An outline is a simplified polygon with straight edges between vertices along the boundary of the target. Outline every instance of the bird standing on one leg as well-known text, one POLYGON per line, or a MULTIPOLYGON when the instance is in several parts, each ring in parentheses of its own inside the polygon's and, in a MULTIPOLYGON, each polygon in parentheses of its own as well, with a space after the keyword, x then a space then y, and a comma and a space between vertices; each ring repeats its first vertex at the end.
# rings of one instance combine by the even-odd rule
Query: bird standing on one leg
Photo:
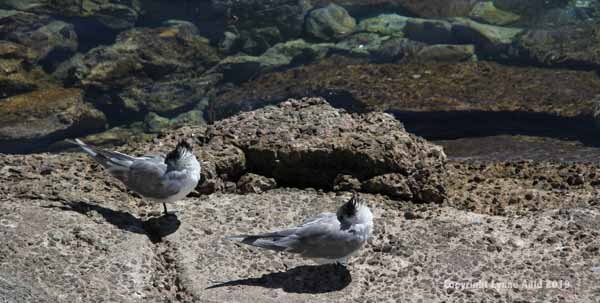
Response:
POLYGON ((187 196, 196 186, 200 179, 201 166, 193 152, 190 144, 185 141, 180 141, 174 150, 168 153, 166 157, 158 155, 135 157, 114 151, 110 151, 88 145, 76 138, 73 143, 78 145, 97 162, 103 166, 110 174, 121 181, 131 190, 148 199, 158 202, 162 202, 165 214, 168 214, 166 204, 180 200, 187 196))

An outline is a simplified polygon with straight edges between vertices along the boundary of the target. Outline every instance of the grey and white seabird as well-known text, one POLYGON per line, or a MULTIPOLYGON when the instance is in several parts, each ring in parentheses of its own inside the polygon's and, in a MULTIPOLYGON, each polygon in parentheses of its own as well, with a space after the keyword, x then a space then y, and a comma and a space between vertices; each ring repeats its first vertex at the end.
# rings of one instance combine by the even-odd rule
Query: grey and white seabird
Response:
POLYGON ((201 166, 193 152, 191 145, 184 140, 180 141, 175 148, 165 156, 159 155, 151 155, 135 157, 115 151, 110 151, 86 144, 78 139, 73 142, 78 145, 97 162, 103 166, 110 174, 125 184, 127 188, 152 201, 163 203, 164 213, 168 215, 166 204, 180 200, 187 196, 196 186, 200 179, 201 166))
POLYGON ((268 233, 253 235, 243 235, 228 237, 226 239, 266 249, 298 254, 303 257, 314 259, 319 263, 331 263, 336 262, 346 266, 349 257, 360 249, 366 242, 371 234, 373 226, 373 216, 369 208, 363 203, 358 194, 354 193, 351 199, 340 207, 336 213, 325 212, 306 220, 300 225, 296 227, 268 233))

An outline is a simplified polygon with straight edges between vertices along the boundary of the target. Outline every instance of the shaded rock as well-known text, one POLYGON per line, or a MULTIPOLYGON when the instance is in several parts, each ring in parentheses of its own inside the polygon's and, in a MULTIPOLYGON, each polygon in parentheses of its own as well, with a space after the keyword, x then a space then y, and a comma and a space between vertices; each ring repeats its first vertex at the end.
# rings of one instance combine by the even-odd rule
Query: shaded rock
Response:
POLYGON ((477 51, 487 56, 497 56, 506 55, 510 46, 516 41, 518 36, 524 30, 517 28, 501 27, 479 23, 465 18, 457 18, 452 21, 452 33, 458 42, 473 44, 477 47, 477 51))
POLYGON ((600 65, 600 32, 596 26, 589 25, 587 26, 567 26, 549 29, 534 29, 528 30, 519 36, 513 48, 511 48, 511 55, 524 60, 533 61, 541 65, 550 66, 568 66, 572 68, 597 69, 600 65))
POLYGON ((357 26, 356 31, 361 31, 379 34, 380 35, 384 35, 398 37, 402 38, 404 35, 404 29, 409 19, 408 17, 402 16, 395 14, 380 14, 382 15, 361 20, 357 26))
POLYGON ((0 102, 0 152, 22 152, 43 147, 50 142, 67 137, 77 136, 103 129, 106 121, 105 115, 83 100, 83 92, 78 89, 51 88, 15 96, 0 102))
POLYGON ((228 52, 234 52, 240 50, 248 54, 255 55, 259 55, 271 47, 279 42, 282 42, 281 34, 278 28, 273 26, 269 27, 251 29, 246 31, 241 31, 238 40, 234 42, 240 46, 237 48, 233 47, 229 47, 228 52))
POLYGON ((250 173, 249 173, 242 176, 237 183, 238 190, 242 193, 259 193, 264 192, 268 190, 276 188, 277 185, 275 179, 262 176, 250 173))
POLYGON ((443 62, 453 62, 470 61, 477 60, 475 53, 475 47, 472 45, 442 45, 438 44, 438 45, 425 46, 415 55, 418 60, 428 61, 443 62))
MULTIPOLYGON (((11 96, 36 90, 56 85, 55 81, 38 66, 33 66, 22 59, 3 59, 1 53, 0 55, 0 98, 5 98, 11 96)), ((0 52, 5 44, 0 41, 0 52)))
POLYGON ((354 18, 352 18, 344 8, 335 4, 329 4, 328 6, 312 10, 306 18, 305 29, 306 33, 311 37, 326 41, 337 40, 352 33, 356 26, 356 22, 354 18))
POLYGON ((333 190, 336 191, 353 191, 351 190, 359 191, 361 188, 361 182, 356 178, 351 175, 341 174, 339 174, 334 180, 333 190))
POLYGON ((449 22, 442 20, 434 20, 415 18, 408 18, 404 31, 407 38, 429 44, 453 44, 455 40, 452 30, 452 26, 449 22))
POLYGON ((40 63, 44 65, 55 65, 59 62, 64 60, 76 51, 78 46, 78 39, 74 29, 73 25, 60 21, 55 20, 49 17, 20 11, 12 11, 0 10, 0 40, 8 40, 22 45, 28 49, 23 53, 27 53, 29 58, 34 62, 42 61, 40 63))
POLYGON ((376 34, 372 33, 358 33, 350 36, 339 42, 335 46, 335 50, 347 56, 360 57, 368 57, 375 53, 379 54, 381 48, 383 43, 390 38, 388 37, 382 37, 376 34))
POLYGON ((167 76, 166 79, 156 82, 145 82, 140 84, 127 87, 119 96, 123 100, 125 109, 136 112, 144 112, 149 111, 161 114, 169 115, 176 112, 180 112, 189 109, 196 104, 207 97, 214 86, 220 79, 222 75, 216 74, 210 74, 205 76, 192 78, 188 77, 171 77, 167 76))
POLYGON ((470 12, 473 5, 478 0, 372 0, 368 1, 360 0, 339 0, 333 1, 313 0, 314 3, 327 3, 334 2, 350 11, 353 15, 362 16, 371 16, 385 11, 426 18, 439 18, 465 16, 470 12))
POLYGON ((469 17, 477 21, 495 25, 505 25, 513 23, 520 19, 519 15, 506 11, 504 11, 495 7, 494 2, 490 1, 485 1, 476 3, 473 8, 469 15, 469 17))
MULTIPOLYGON (((335 179, 340 173, 349 174, 360 180, 368 179, 378 175, 389 173, 398 173, 412 177, 425 168, 442 173, 441 166, 445 160, 444 152, 438 147, 407 133, 399 122, 389 115, 380 113, 371 113, 363 115, 351 115, 342 110, 335 109, 321 98, 308 98, 300 100, 291 99, 280 104, 222 120, 209 127, 207 134, 210 141, 235 144, 245 152, 247 170, 266 176, 275 178, 277 184, 325 188, 332 188, 335 179)), ((417 177, 417 182, 423 180, 417 177)))
POLYGON ((230 27, 234 27, 240 32, 245 30, 250 31, 261 28, 276 27, 280 34, 282 41, 290 39, 299 38, 302 33, 305 15, 311 6, 306 1, 288 0, 276 0, 272 1, 256 0, 230 1, 226 0, 211 0, 214 9, 223 12, 224 18, 230 27))
POLYGON ((363 182, 362 187, 364 191, 374 193, 381 193, 389 196, 393 198, 397 198, 405 200, 409 200, 413 198, 413 195, 409 186, 407 180, 405 176, 401 174, 385 174, 367 180, 363 182))
POLYGON ((166 118, 162 117, 157 114, 153 112, 151 112, 145 117, 144 122, 144 127, 146 132, 151 133, 158 133, 162 131, 164 129, 169 127, 170 125, 170 120, 166 118))
POLYGON ((74 65, 63 72, 74 77, 74 81, 81 85, 103 90, 112 90, 146 81, 156 81, 170 74, 189 72, 200 73, 217 62, 218 58, 216 53, 210 45, 208 40, 198 35, 196 27, 186 24, 168 27, 150 28, 136 28, 119 34, 116 43, 112 45, 95 48, 68 65, 74 65))
POLYGON ((390 38, 390 39, 383 41, 379 47, 370 51, 372 61, 380 63, 384 63, 395 62, 403 59, 408 60, 415 57, 426 45, 426 44, 408 39, 402 38, 390 38))
POLYGON ((278 68, 309 62, 323 58, 334 45, 326 43, 310 44, 301 39, 286 41, 285 43, 279 43, 269 49, 261 56, 253 56, 243 55, 229 56, 224 59, 216 66, 214 70, 223 74, 223 78, 234 83, 240 83, 246 81, 266 72, 272 71, 278 68))
POLYGON ((132 27, 138 18, 141 9, 139 5, 139 1, 133 0, 67 0, 63 1, 41 0, 26 0, 24 1, 16 0, 3 1, 1 6, 7 8, 30 12, 38 14, 56 15, 64 17, 80 17, 93 19, 112 29, 120 30, 132 27))

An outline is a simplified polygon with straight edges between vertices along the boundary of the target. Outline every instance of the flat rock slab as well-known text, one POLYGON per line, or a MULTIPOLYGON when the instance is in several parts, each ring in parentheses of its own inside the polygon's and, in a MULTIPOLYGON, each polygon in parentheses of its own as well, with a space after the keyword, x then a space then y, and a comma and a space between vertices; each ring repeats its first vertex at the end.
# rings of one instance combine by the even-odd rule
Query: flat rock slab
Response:
POLYGON ((548 300, 560 296, 569 302, 590 302, 597 291, 600 275, 592 271, 599 261, 594 244, 599 239, 600 213, 597 209, 577 209, 541 212, 518 218, 496 217, 461 211, 451 208, 436 208, 407 217, 394 203, 379 196, 364 195, 375 215, 375 232, 367 246, 351 259, 348 270, 331 265, 317 266, 309 260, 297 259, 288 254, 270 252, 223 240, 226 235, 257 233, 291 226, 318 212, 335 210, 350 194, 341 195, 288 189, 278 189, 261 194, 238 195, 218 194, 178 205, 183 209, 180 230, 162 239, 173 248, 178 280, 188 299, 203 302, 391 302, 420 299, 431 302, 465 300, 470 301, 493 300, 548 300), (479 281, 498 284, 494 287, 459 289, 479 281), (508 283, 518 284, 517 288, 503 287, 508 283), (579 236, 592 241, 580 242, 579 236))

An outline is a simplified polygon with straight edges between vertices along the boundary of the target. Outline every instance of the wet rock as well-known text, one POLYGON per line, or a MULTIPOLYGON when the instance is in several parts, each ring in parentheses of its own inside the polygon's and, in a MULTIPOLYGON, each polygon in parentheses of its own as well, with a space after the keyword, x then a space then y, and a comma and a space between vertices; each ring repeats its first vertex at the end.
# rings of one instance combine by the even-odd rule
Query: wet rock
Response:
POLYGON ((149 133, 158 133, 167 128, 170 126, 171 122, 170 120, 164 117, 162 117, 157 114, 153 112, 151 112, 145 117, 144 122, 145 131, 149 133))
POLYGON ((262 176, 250 173, 243 175, 237 183, 238 190, 242 193, 259 193, 264 192, 271 189, 276 188, 277 185, 275 179, 262 176))
POLYGON ((404 31, 406 37, 411 39, 429 44, 452 44, 456 41, 452 30, 452 26, 449 22, 442 20, 434 20, 415 18, 408 18, 404 31))
POLYGON ((119 96, 123 101, 125 109, 135 112, 143 112, 150 111, 160 114, 169 115, 189 109, 210 95, 210 91, 221 78, 221 74, 210 74, 205 76, 192 78, 188 77, 174 76, 168 76, 163 80, 156 82, 145 82, 138 85, 128 86, 119 96))
MULTIPOLYGON (((338 92, 338 106, 348 108, 368 108, 414 112, 454 111, 458 114, 464 110, 475 110, 492 115, 496 112, 529 112, 569 118, 579 116, 592 117, 594 97, 600 94, 600 79, 592 72, 555 69, 508 66, 487 61, 468 61, 456 63, 438 63, 423 61, 411 62, 411 58, 400 59, 404 64, 368 64, 335 57, 331 57, 312 64, 264 75, 241 86, 218 95, 213 106, 215 117, 226 117, 242 110, 249 110, 291 97, 313 95, 331 98, 329 92, 338 92), (499 90, 498 81, 506 88, 499 90), (344 62, 345 68, 339 68, 340 62, 344 62)), ((429 125, 447 122, 448 116, 442 116, 439 120, 430 116, 429 125)), ((406 115, 414 123, 422 119, 417 115, 406 115)), ((421 50, 418 46, 407 41, 408 49, 421 50)), ((473 130, 470 126, 456 135, 461 136, 473 130)), ((497 152, 496 148, 490 148, 489 152, 497 152)), ((591 131, 594 126, 588 121, 591 131)), ((392 60, 400 58, 391 56, 392 60)))
POLYGON ((477 60, 477 56, 475 54, 475 47, 472 45, 447 45, 439 44, 424 47, 415 55, 416 59, 425 61, 444 62, 453 62, 472 61, 477 60))
POLYGON ((68 0, 62 1, 40 0, 32 0, 18 1, 11 0, 2 2, 3 7, 40 14, 55 15, 63 17, 76 17, 89 18, 95 20, 112 29, 120 30, 133 27, 138 18, 141 9, 139 5, 139 1, 131 0, 127 0, 123 1, 119 0, 68 0))
POLYGON ((85 54, 83 58, 78 58, 64 73, 74 76, 74 82, 84 86, 102 90, 112 90, 148 81, 153 82, 175 73, 184 73, 189 72, 200 73, 219 61, 216 53, 210 45, 208 40, 198 35, 195 27, 188 24, 181 24, 168 27, 150 28, 137 28, 123 32, 118 36, 115 44, 96 48, 85 54))
POLYGON ((358 33, 350 36, 341 41, 335 45, 335 51, 343 54, 347 56, 356 57, 369 57, 375 54, 377 54, 373 56, 378 56, 381 51, 382 44, 387 40, 389 40, 389 37, 382 37, 376 34, 372 33, 358 33))
POLYGON ((78 47, 78 39, 74 29, 73 25, 60 21, 55 20, 50 17, 19 11, 12 11, 0 10, 0 40, 7 40, 21 45, 27 49, 24 51, 33 62, 41 61, 42 65, 52 66, 58 62, 63 61, 76 51, 78 47))
POLYGON ((404 29, 409 19, 408 17, 403 16, 396 14, 382 14, 378 16, 365 19, 359 22, 356 29, 357 32, 366 32, 375 33, 381 35, 391 36, 403 38, 404 36, 404 29))
POLYGON ((32 65, 22 59, 10 58, 6 59, 2 58, 2 49, 6 47, 10 42, 4 43, 0 42, 0 98, 4 98, 15 95, 53 86, 57 84, 41 67, 32 65))
MULTIPOLYGON (((445 155, 440 148, 410 134, 390 115, 379 113, 373 113, 362 115, 352 115, 332 107, 321 98, 308 98, 300 100, 291 99, 280 104, 251 112, 242 113, 236 116, 219 121, 208 129, 207 136, 213 141, 234 144, 244 151, 246 158, 246 166, 250 171, 275 178, 278 184, 324 188, 332 188, 335 179, 342 171, 361 180, 388 173, 400 173, 408 177, 417 175, 424 168, 429 168, 432 172, 443 173, 441 166, 445 160, 445 155)), ((421 185, 422 178, 416 178, 416 182, 421 185)))
POLYGON ((307 1, 287 0, 276 0, 272 1, 256 0, 230 1, 224 0, 211 0, 214 9, 223 12, 224 18, 227 22, 229 27, 234 28, 239 32, 248 31, 250 32, 256 29, 271 27, 276 27, 282 40, 276 42, 280 42, 292 39, 299 38, 302 33, 305 15, 311 6, 307 1))
POLYGON ((90 104, 84 101, 82 91, 78 89, 51 88, 25 94, 14 96, 0 102, 0 152, 22 152, 44 147, 50 142, 67 137, 73 137, 96 131, 102 130, 106 121, 104 114, 96 109, 90 104))
POLYGON ((216 66, 214 70, 223 74, 223 78, 235 83, 240 83, 256 77, 261 74, 286 66, 309 62, 320 59, 326 56, 333 45, 328 43, 320 43, 314 44, 308 43, 301 39, 280 43, 272 47, 260 56, 253 56, 243 55, 229 56, 224 59, 216 66))
POLYGON ((520 19, 519 15, 506 11, 504 11, 495 7, 494 2, 490 1, 485 1, 476 3, 469 15, 469 17, 477 21, 478 21, 494 25, 505 25, 513 23, 520 19))
POLYGON ((587 69, 597 69, 600 65, 599 47, 600 37, 596 27, 589 25, 583 26, 566 26, 548 29, 532 29, 527 31, 520 35, 511 51, 511 55, 521 59, 533 61, 541 65, 550 66, 565 66, 582 68, 587 69))
POLYGON ((335 4, 330 4, 324 7, 315 9, 311 11, 306 18, 305 31, 311 37, 327 41, 337 40, 352 33, 356 26, 356 22, 354 18, 350 16, 344 8, 335 4))
POLYGON ((486 56, 506 56, 508 50, 517 39, 518 35, 523 31, 522 29, 496 26, 479 23, 465 18, 457 18, 452 21, 452 32, 455 38, 459 42, 473 44, 477 47, 477 51, 486 56))

